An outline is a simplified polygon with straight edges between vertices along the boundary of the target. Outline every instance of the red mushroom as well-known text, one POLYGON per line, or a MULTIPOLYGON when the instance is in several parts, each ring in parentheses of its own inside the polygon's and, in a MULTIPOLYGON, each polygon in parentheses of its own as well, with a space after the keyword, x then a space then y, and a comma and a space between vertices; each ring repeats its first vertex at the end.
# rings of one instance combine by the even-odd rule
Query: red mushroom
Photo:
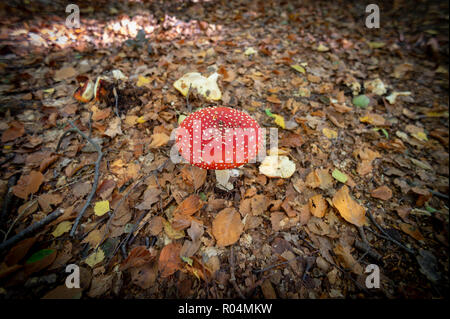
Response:
POLYGON ((243 165, 256 158, 258 152, 261 148, 263 141, 263 136, 259 125, 252 117, 245 113, 228 107, 211 107, 202 109, 191 114, 181 122, 180 126, 177 131, 176 145, 182 157, 191 164, 204 169, 223 170, 235 168, 243 165))

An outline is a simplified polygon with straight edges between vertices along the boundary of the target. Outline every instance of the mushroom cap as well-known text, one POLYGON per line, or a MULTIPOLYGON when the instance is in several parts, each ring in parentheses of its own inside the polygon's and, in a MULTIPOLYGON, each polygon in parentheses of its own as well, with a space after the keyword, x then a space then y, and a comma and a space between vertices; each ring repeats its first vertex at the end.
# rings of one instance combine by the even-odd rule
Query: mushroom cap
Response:
POLYGON ((206 169, 221 170, 235 168, 243 165, 255 158, 263 142, 263 135, 257 122, 248 114, 238 110, 227 107, 209 107, 197 111, 191 114, 183 120, 177 130, 176 145, 183 158, 193 165, 206 169))

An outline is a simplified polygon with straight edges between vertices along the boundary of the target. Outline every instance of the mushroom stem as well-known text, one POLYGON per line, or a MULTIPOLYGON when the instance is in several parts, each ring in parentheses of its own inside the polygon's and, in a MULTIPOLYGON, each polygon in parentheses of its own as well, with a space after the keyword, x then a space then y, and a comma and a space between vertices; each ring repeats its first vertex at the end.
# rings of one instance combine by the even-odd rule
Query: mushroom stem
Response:
POLYGON ((232 190, 233 188, 233 184, 229 182, 229 181, 231 174, 231 170, 227 169, 225 170, 215 170, 215 172, 217 183, 219 187, 227 190, 232 190))

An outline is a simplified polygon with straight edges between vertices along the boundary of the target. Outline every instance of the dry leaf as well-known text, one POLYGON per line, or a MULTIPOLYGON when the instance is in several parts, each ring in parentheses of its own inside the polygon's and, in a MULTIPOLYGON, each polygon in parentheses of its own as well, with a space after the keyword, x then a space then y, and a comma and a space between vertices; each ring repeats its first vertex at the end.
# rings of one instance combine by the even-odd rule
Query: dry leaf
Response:
POLYGON ((320 194, 314 196, 309 199, 309 208, 311 213, 315 216, 321 218, 325 215, 326 209, 328 205, 327 204, 326 200, 320 194))
POLYGON ((9 126, 9 128, 3 132, 1 140, 3 144, 4 143, 8 142, 20 137, 25 133, 25 129, 23 124, 17 121, 13 121, 9 126))
POLYGON ((212 228, 212 232, 217 242, 217 246, 228 246, 233 244, 238 240, 240 236, 243 231, 243 225, 239 213, 233 208, 226 208, 219 212, 213 221, 212 228))
POLYGON ((37 171, 31 171, 29 175, 22 175, 17 183, 17 185, 12 188, 14 194, 18 197, 23 199, 27 199, 29 194, 32 194, 38 191, 40 186, 44 180, 44 177, 42 173, 37 171))
POLYGON ((183 201, 177 208, 174 212, 174 214, 188 215, 189 216, 194 214, 203 207, 203 202, 201 201, 199 196, 195 195, 191 195, 183 201))
POLYGON ((167 144, 169 140, 169 136, 164 133, 156 133, 152 135, 152 141, 149 146, 151 148, 158 148, 167 144))
POLYGON ((168 277, 174 273, 178 270, 182 268, 182 261, 180 257, 181 245, 178 243, 172 243, 167 245, 162 249, 159 257, 159 261, 158 265, 161 272, 161 277, 168 277))
POLYGON ((365 213, 365 209, 352 199, 350 195, 348 186, 344 185, 338 192, 336 192, 332 200, 334 206, 345 220, 357 226, 363 226, 366 222, 365 213))
POLYGON ((151 262, 155 257, 155 255, 150 252, 145 246, 135 246, 129 253, 128 257, 120 264, 119 271, 124 271, 130 268, 139 267, 151 262))
POLYGON ((390 188, 384 185, 382 186, 377 188, 373 190, 372 189, 371 195, 372 197, 380 199, 385 201, 390 199, 391 197, 392 199, 392 192, 390 188))

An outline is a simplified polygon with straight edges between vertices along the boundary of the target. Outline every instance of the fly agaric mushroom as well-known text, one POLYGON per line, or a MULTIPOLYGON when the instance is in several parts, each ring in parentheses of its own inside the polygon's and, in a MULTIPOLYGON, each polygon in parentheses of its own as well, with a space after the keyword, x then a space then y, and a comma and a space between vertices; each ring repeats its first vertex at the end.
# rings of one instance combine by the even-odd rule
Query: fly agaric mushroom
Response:
POLYGON ((204 169, 211 169, 215 170, 217 180, 222 186, 226 187, 230 174, 229 169, 239 167, 255 159, 263 144, 263 135, 259 125, 252 117, 245 113, 228 107, 211 107, 199 110, 191 114, 183 120, 177 130, 176 146, 182 157, 191 164, 204 169))

